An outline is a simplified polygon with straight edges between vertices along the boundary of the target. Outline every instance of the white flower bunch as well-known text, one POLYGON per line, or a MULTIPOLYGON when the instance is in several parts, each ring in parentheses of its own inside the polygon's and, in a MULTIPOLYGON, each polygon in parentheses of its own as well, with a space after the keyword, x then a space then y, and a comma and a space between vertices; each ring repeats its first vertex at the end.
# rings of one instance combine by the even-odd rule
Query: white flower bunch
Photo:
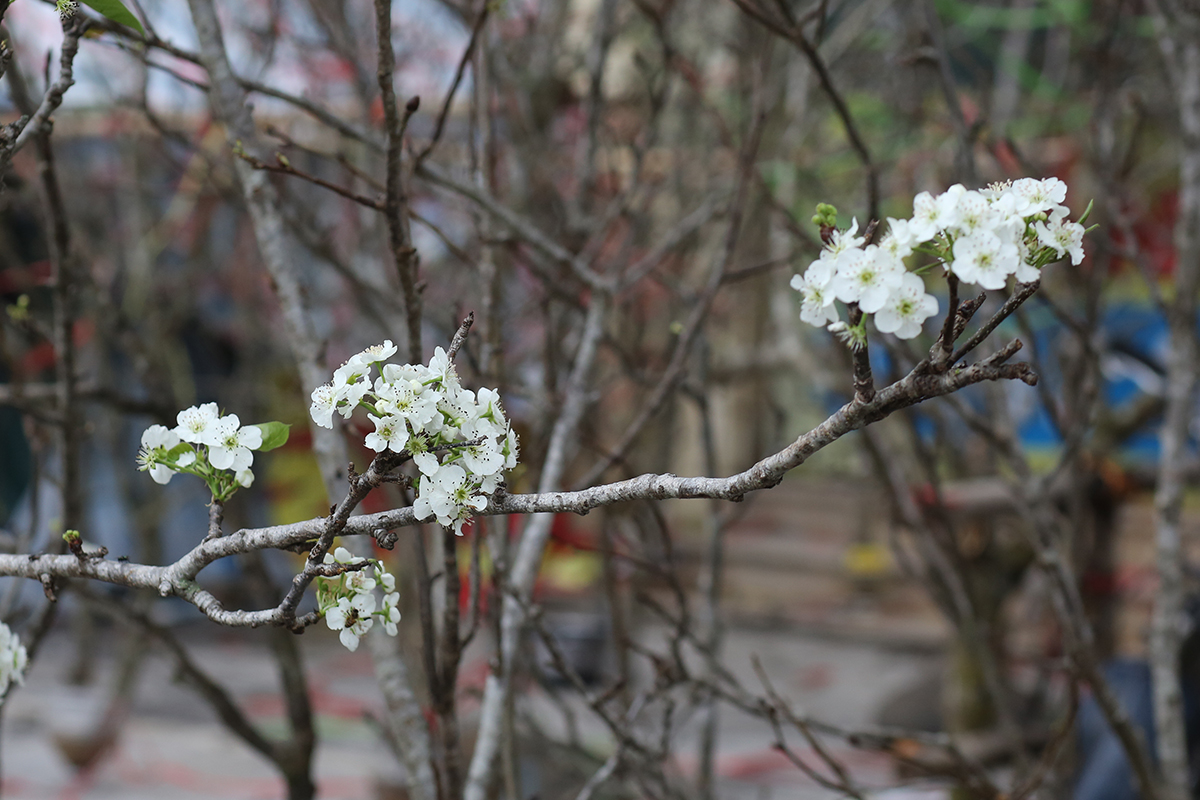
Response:
POLYGON ((372 561, 373 571, 368 571, 366 558, 353 556, 345 547, 339 547, 331 554, 326 554, 324 564, 361 568, 344 572, 336 578, 318 578, 317 595, 319 613, 324 617, 330 630, 339 631, 340 642, 352 652, 357 649, 360 637, 372 628, 377 617, 388 635, 395 636, 401 616, 398 609, 399 595, 395 587, 395 578, 378 561, 372 561), (377 600, 376 589, 382 590, 383 596, 381 605, 377 600))
POLYGON ((225 501, 239 487, 250 487, 254 478, 251 469, 254 451, 267 451, 284 444, 288 435, 288 426, 278 422, 242 426, 238 415, 220 415, 217 403, 208 403, 179 411, 177 418, 177 426, 171 430, 161 425, 152 425, 143 433, 138 457, 139 469, 149 472, 153 480, 160 484, 167 484, 176 472, 184 472, 201 477, 209 486, 215 499, 225 501))
POLYGON ((25 647, 6 624, 0 622, 0 694, 6 691, 11 683, 23 684, 25 671, 28 661, 28 655, 25 647))
POLYGON ((359 406, 365 408, 376 429, 365 437, 365 445, 375 451, 409 454, 421 473, 414 511, 419 520, 433 518, 461 535, 463 524, 471 518, 473 511, 482 511, 501 482, 503 471, 517 466, 518 440, 504 414, 497 391, 483 387, 477 393, 462 387, 448 353, 439 347, 428 365, 397 365, 384 362, 397 351, 390 340, 360 352, 335 371, 332 381, 312 391, 310 412, 315 423, 331 429, 334 411, 348 419, 359 406))
POLYGON ((1003 289, 1011 275, 1019 284, 1036 281, 1042 267, 1069 255, 1073 264, 1082 262, 1084 226, 1068 219, 1069 209, 1063 205, 1068 187, 1061 180, 1024 178, 973 191, 956 184, 936 198, 926 191, 916 196, 912 219, 888 219, 888 233, 876 244, 865 244, 855 219, 849 231, 836 230, 836 210, 822 203, 813 221, 831 228, 826 247, 802 275, 794 276, 790 285, 802 294, 801 319, 815 326, 829 326, 843 336, 849 328, 840 322, 835 300, 856 305, 864 314, 859 337, 842 336, 857 341, 864 337, 866 315, 872 315, 878 330, 907 340, 919 334, 926 319, 938 313, 938 300, 926 292, 922 275, 939 264, 962 282, 990 290, 1003 289), (933 260, 910 271, 905 261, 916 252, 933 260))

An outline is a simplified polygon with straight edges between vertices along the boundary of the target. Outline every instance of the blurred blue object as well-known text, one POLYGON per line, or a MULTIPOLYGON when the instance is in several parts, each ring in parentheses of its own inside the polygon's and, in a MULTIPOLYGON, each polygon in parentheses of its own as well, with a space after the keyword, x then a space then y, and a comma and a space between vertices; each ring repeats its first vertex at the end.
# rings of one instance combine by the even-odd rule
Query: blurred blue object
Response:
MULTIPOLYGON (((1077 724, 1080 765, 1073 800, 1136 800, 1140 797, 1132 769, 1117 737, 1109 726, 1093 697, 1089 696, 1081 704, 1077 724)), ((1132 659, 1114 659, 1105 666, 1103 672, 1111 687, 1131 721, 1140 729, 1152 751, 1156 747, 1153 720, 1152 686, 1149 666, 1145 661, 1132 659)))

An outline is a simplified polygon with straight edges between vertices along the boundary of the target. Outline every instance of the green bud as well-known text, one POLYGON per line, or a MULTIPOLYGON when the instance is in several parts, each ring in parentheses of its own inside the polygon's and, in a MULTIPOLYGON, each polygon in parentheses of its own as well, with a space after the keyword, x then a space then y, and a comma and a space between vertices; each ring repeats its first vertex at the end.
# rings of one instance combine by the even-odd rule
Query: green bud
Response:
POLYGON ((819 203, 816 207, 816 213, 812 219, 813 224, 822 227, 834 228, 837 224, 837 210, 834 206, 824 203, 819 203))

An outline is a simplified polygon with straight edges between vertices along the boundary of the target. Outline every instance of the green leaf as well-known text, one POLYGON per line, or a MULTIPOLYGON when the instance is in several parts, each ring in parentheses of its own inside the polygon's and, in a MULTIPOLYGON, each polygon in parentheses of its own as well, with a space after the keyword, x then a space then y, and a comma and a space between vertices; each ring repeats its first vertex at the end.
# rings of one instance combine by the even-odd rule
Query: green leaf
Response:
POLYGON ((120 0, 82 0, 82 2, 110 20, 127 26, 136 30, 145 37, 145 32, 141 24, 137 19, 120 0))
POLYGON ((261 452, 264 452, 278 448, 287 442, 289 434, 290 425, 275 421, 255 425, 262 433, 262 437, 263 441, 262 446, 257 449, 261 452))
POLYGON ((194 453, 195 451, 194 447, 190 444, 186 442, 181 442, 168 451, 167 455, 168 459, 172 462, 176 461, 183 454, 190 452, 194 453))

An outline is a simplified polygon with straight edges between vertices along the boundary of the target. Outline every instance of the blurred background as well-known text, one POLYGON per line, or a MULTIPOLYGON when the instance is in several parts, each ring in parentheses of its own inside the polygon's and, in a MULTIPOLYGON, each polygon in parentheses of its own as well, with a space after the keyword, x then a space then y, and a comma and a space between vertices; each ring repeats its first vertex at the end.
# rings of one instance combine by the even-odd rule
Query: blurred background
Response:
MULTIPOLYGON (((737 504, 635 503, 555 520, 536 588, 546 630, 588 688, 632 706, 637 688, 668 680, 649 652, 691 636, 717 656, 744 690, 789 697, 797 713, 832 726, 783 748, 769 721, 701 682, 676 679, 658 764, 668 790, 637 777, 654 759, 610 770, 594 797, 849 797, 821 746, 868 797, 989 797, 962 762, 995 776, 1036 774, 1029 795, 1090 798, 1084 774, 1090 751, 1068 627, 1054 605, 1065 590, 1037 557, 1057 552, 1077 592, 1093 663, 1128 666, 1129 697, 1142 697, 1157 577, 1154 510, 1179 264, 1175 241, 1181 198, 1180 78, 1163 58, 1174 18, 1141 0, 813 0, 505 0, 396 0, 391 15, 399 103, 421 98, 406 130, 405 185, 423 300, 424 359, 473 311, 477 322, 458 363, 465 386, 497 386, 522 440, 522 466, 509 477, 509 492, 534 491, 592 294, 577 265, 627 280, 610 307, 566 489, 649 472, 727 476, 782 448, 851 398, 850 355, 830 334, 803 324, 789 280, 819 253, 814 205, 834 203, 842 222, 910 216, 915 193, 1033 176, 1062 178, 1076 216, 1092 202, 1084 263, 1047 267, 1040 292, 998 330, 993 349, 1019 335, 1040 383, 987 384, 910 409, 827 447, 775 488, 737 504)), ((213 402, 244 420, 292 423, 289 444, 256 460, 257 480, 225 509, 229 530, 321 517, 329 508, 308 425, 308 396, 233 164, 268 172, 286 227, 287 256, 329 371, 368 344, 406 340, 406 309, 382 211, 384 110, 377 81, 375 7, 366 0, 248 0, 217 5, 231 63, 249 97, 259 139, 239 155, 212 114, 189 5, 181 0, 129 2, 147 36, 99 19, 83 38, 50 142, 62 214, 48 213, 45 153, 29 146, 10 158, 0 199, 0 527, 8 552, 43 552, 74 526, 88 543, 143 563, 169 563, 195 546, 208 524, 204 488, 184 475, 163 488, 135 469, 140 432, 194 403, 213 402), (64 336, 74 355, 70 403, 62 392, 64 336)), ((288 715, 274 673, 282 659, 264 631, 222 631, 185 603, 92 586, 99 599, 68 592, 26 683, 3 708, 3 792, 14 798, 279 798, 285 780, 238 736, 174 648, 184 642, 191 665, 224 687, 254 727, 282 737, 288 715), (129 607, 176 643, 102 608, 129 607)), ((344 652, 330 632, 315 628, 297 641, 319 738, 312 770, 321 798, 404 797, 411 778, 389 745, 369 656, 344 652)), ((538 635, 529 636, 504 797, 575 797, 622 746, 538 635)), ((496 638, 495 543, 520 536, 523 520, 494 518, 457 542, 462 595, 440 601, 413 553, 441 570, 439 547, 377 551, 402 583, 401 654, 430 720, 421 602, 457 602, 484 620, 456 675, 466 752, 496 638)), ((20 0, 2 16, 12 54, 0 91, 3 122, 17 120, 57 77, 64 29, 53 3, 20 0)), ((300 555, 273 551, 259 562, 219 561, 201 577, 229 606, 257 608, 303 564, 300 555)), ((906 374, 933 338, 908 343, 872 338, 871 360, 879 384, 906 374)), ((0 615, 18 631, 40 619, 41 586, 13 582, 0 596, 0 615)), ((1193 588, 1198 517, 1191 488, 1183 503, 1184 589, 1193 588)), ((367 419, 354 416, 346 429, 353 462, 365 469, 367 419)), ((1182 473, 1195 479, 1197 428, 1190 401, 1182 473)), ((404 504, 391 488, 366 499, 366 512, 404 504)), ((979 319, 1005 300, 994 292, 979 319)))

